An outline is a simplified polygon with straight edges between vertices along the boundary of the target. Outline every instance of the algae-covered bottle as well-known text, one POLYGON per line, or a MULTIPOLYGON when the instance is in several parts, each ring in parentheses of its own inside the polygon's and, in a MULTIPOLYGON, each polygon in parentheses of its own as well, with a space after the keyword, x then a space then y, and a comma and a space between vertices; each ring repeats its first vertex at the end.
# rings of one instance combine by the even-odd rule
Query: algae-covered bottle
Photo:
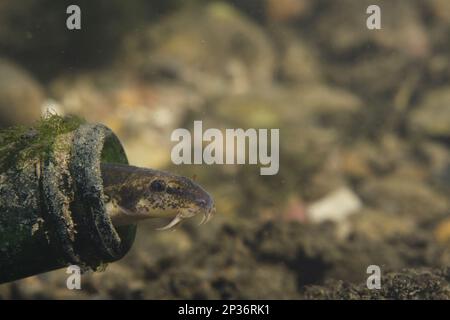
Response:
POLYGON ((118 260, 128 252, 134 240, 136 229, 135 225, 114 227, 106 213, 100 169, 100 163, 105 162, 128 164, 127 158, 119 140, 109 128, 98 124, 85 124, 76 119, 53 115, 42 120, 33 129, 13 128, 0 132, 0 283, 11 281, 74 264, 95 270, 106 263, 118 260))

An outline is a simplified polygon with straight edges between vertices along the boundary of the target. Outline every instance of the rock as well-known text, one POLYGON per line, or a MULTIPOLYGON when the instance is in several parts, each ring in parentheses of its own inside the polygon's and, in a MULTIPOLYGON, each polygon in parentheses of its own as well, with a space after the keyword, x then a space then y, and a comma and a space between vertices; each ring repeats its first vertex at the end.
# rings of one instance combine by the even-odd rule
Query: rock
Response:
POLYGON ((30 277, 26 278, 21 281, 17 281, 12 283, 8 285, 2 286, 5 288, 9 287, 8 295, 5 299, 11 299, 18 298, 20 299, 26 297, 31 297, 43 299, 50 298, 46 293, 46 285, 45 281, 42 281, 42 277, 38 277, 34 276, 35 277, 30 277))
POLYGON ((257 91, 247 94, 225 97, 217 101, 215 105, 206 111, 209 116, 220 119, 219 123, 225 121, 230 125, 234 125, 246 128, 270 128, 291 127, 300 130, 304 128, 317 128, 323 131, 341 131, 352 122, 362 107, 362 102, 360 98, 341 88, 317 84, 308 84, 282 88, 273 88, 269 90, 257 91), (241 117, 235 117, 238 113, 241 117))
MULTIPOLYGON (((427 66, 427 70, 426 70, 428 74, 430 79, 430 83, 435 87, 441 86, 443 83, 447 83, 450 78, 450 62, 447 52, 441 52, 434 55, 429 61, 427 66)), ((440 40, 444 43, 446 41, 439 38, 436 42, 440 40)), ((445 28, 445 33, 447 36, 447 32, 445 28)), ((447 44, 442 44, 444 46, 447 44)))
POLYGON ((435 89, 427 93, 422 102, 411 114, 409 124, 410 130, 429 137, 438 138, 450 138, 450 87, 444 87, 442 88, 435 89))
POLYGON ((380 105, 383 101, 397 95, 411 80, 412 88, 407 88, 408 96, 412 93, 417 94, 418 90, 412 79, 423 79, 419 77, 425 67, 432 50, 431 41, 420 12, 417 6, 406 0, 390 1, 383 0, 377 2, 382 11, 382 30, 369 30, 366 26, 366 9, 374 3, 369 0, 358 1, 346 0, 331 1, 318 13, 319 17, 314 23, 314 38, 327 57, 323 59, 325 76, 335 84, 352 88, 356 92, 368 100, 368 107, 374 108, 372 118, 376 115, 386 117, 378 121, 378 128, 380 122, 392 121, 392 107, 380 105))
POLYGON ((352 143, 338 150, 335 159, 336 167, 335 171, 337 171, 348 180, 359 185, 370 180, 374 181, 390 175, 401 175, 404 180, 426 180, 429 176, 428 170, 418 160, 420 157, 414 147, 404 140, 393 134, 385 133, 377 138, 376 142, 366 139, 358 139, 352 143))
POLYGON ((437 226, 434 231, 434 234, 437 241, 442 245, 446 245, 449 243, 450 239, 450 219, 447 218, 440 222, 437 226))
POLYGON ((321 156, 323 157, 320 168, 311 178, 311 180, 307 186, 307 192, 305 195, 310 203, 317 201, 326 197, 330 194, 346 185, 348 181, 347 177, 342 173, 340 148, 337 141, 335 144, 330 145, 330 149, 328 152, 324 151, 321 156))
POLYGON ((44 94, 42 88, 33 78, 30 74, 18 66, 7 60, 0 58, 0 128, 5 127, 22 124, 23 125, 28 125, 39 119, 41 114, 41 106, 44 100, 44 94))
POLYGON ((307 215, 309 220, 316 223, 327 221, 341 222, 347 219, 347 217, 359 211, 362 207, 362 203, 358 196, 348 188, 343 187, 343 188, 337 190, 323 198, 309 205, 307 209, 307 215))
POLYGON ((306 222, 307 218, 306 209, 306 204, 298 197, 292 196, 291 195, 287 201, 286 206, 283 213, 283 218, 287 221, 294 221, 302 223, 306 222))
POLYGON ((272 91, 271 95, 265 94, 264 93, 258 94, 253 93, 244 95, 240 95, 225 97, 216 102, 214 106, 206 112, 213 114, 210 116, 218 125, 221 121, 223 123, 222 127, 240 127, 245 129, 250 128, 279 128, 281 124, 282 126, 284 113, 278 111, 276 105, 278 104, 280 108, 286 109, 286 101, 282 101, 283 105, 280 106, 279 98, 283 96, 272 91), (238 112, 241 116, 239 117, 235 117, 238 112))
POLYGON ((166 18, 160 23, 130 37, 126 42, 120 63, 139 72, 145 77, 151 79, 162 79, 177 80, 195 88, 207 96, 228 93, 243 93, 257 87, 265 87, 271 83, 275 67, 273 47, 261 28, 232 7, 224 3, 215 2, 202 7, 197 7, 178 12, 166 18))
MULTIPOLYGON (((366 267, 373 263, 382 266, 384 288, 392 279, 384 273, 394 269, 404 286, 413 288, 423 280, 421 270, 401 271, 407 265, 433 265, 438 259, 440 253, 429 250, 436 245, 417 231, 406 236, 400 235, 367 242, 367 234, 353 235, 346 239, 338 239, 335 235, 336 227, 332 224, 300 224, 293 222, 273 221, 255 224, 256 219, 249 222, 242 221, 227 222, 218 227, 191 234, 192 247, 171 253, 157 245, 149 244, 140 248, 160 255, 155 257, 147 258, 135 253, 121 261, 109 266, 105 273, 89 273, 82 276, 82 291, 65 289, 66 274, 64 269, 42 275, 30 282, 13 283, 0 286, 0 296, 5 297, 28 298, 79 298, 160 299, 164 298, 193 299, 249 299, 253 298, 268 299, 281 299, 305 297, 314 298, 326 297, 335 290, 332 283, 326 284, 326 280, 337 279, 348 282, 348 286, 357 286, 367 279, 366 267)), ((409 296, 413 291, 392 293, 388 291, 389 297, 402 294, 409 296)), ((176 237, 176 242, 183 241, 183 237, 176 237)), ((340 291, 341 295, 350 293, 340 291)), ((358 215, 351 218, 363 217, 358 215)))
POLYGON ((449 268, 440 270, 420 269, 406 269, 399 272, 394 272, 382 275, 382 284, 380 290, 370 290, 365 283, 359 284, 352 284, 341 281, 328 282, 326 287, 320 286, 310 286, 305 292, 304 299, 335 299, 339 300, 344 299, 382 299, 405 300, 421 300, 425 299, 436 300, 446 300, 450 298, 449 268))
POLYGON ((144 289, 145 283, 141 281, 142 275, 141 270, 132 268, 123 264, 112 264, 107 267, 107 271, 98 273, 90 273, 82 276, 82 290, 86 290, 90 292, 90 295, 96 299, 137 299, 142 298, 142 293, 144 289))
POLYGON ((177 256, 160 263, 147 266, 147 274, 148 286, 145 292, 146 297, 160 298, 169 297, 205 299, 203 298, 230 299, 257 297, 263 299, 271 297, 280 299, 297 296, 296 277, 284 265, 275 263, 260 263, 256 272, 254 266, 258 263, 254 260, 253 253, 247 243, 240 236, 243 230, 250 232, 251 228, 244 224, 229 224, 220 228, 209 241, 201 241, 196 249, 187 253, 190 258, 186 259, 186 255, 177 256), (269 279, 272 279, 272 283, 268 284, 269 279), (206 255, 209 259, 203 259, 206 255), (186 261, 180 265, 180 261, 186 261))
POLYGON ((361 188, 360 192, 363 199, 367 205, 381 210, 388 213, 402 216, 408 219, 412 219, 419 221, 434 219, 446 213, 449 209, 449 205, 446 197, 432 191, 429 186, 420 181, 417 181, 399 176, 393 176, 382 179, 368 182, 361 188))
POLYGON ((306 0, 266 0, 266 15, 270 21, 279 22, 284 22, 297 19, 305 16, 310 13, 313 7, 313 2, 306 0))
POLYGON ((421 144, 417 152, 417 157, 424 157, 424 165, 426 165, 428 169, 428 176, 433 183, 439 187, 445 190, 445 189, 450 190, 450 150, 443 144, 432 142, 426 142, 421 144))
POLYGON ((49 85, 49 94, 55 105, 66 115, 77 115, 86 119, 87 121, 94 122, 100 119, 105 119, 113 110, 114 106, 111 106, 106 96, 111 90, 115 90, 117 87, 113 81, 108 81, 107 77, 85 74, 80 75, 69 75, 65 77, 55 78, 49 85))
POLYGON ((381 56, 368 54, 365 58, 360 58, 335 64, 331 62, 328 68, 326 68, 326 76, 339 86, 354 88, 354 92, 363 97, 369 98, 368 106, 365 108, 372 107, 377 109, 372 112, 378 117, 384 113, 388 113, 392 116, 392 108, 385 110, 384 106, 377 105, 379 100, 383 97, 392 96, 400 89, 405 82, 405 73, 407 78, 411 77, 411 74, 417 73, 418 63, 414 64, 405 58, 403 54, 397 52, 393 52, 388 55, 381 56), (391 77, 385 77, 388 73, 391 77), (381 77, 384 81, 379 81, 381 77))
POLYGON ((366 20, 368 16, 365 10, 373 3, 369 0, 358 1, 346 0, 341 0, 330 3, 321 13, 316 30, 319 40, 333 53, 339 56, 347 56, 352 57, 351 52, 368 46, 372 47, 374 45, 386 49, 394 50, 402 53, 411 58, 422 58, 427 56, 431 50, 424 24, 417 8, 408 1, 403 0, 394 2, 386 0, 382 0, 377 2, 382 11, 382 29, 375 32, 366 28, 366 20), (403 12, 399 16, 398 12, 403 12))
POLYGON ((272 36, 273 40, 277 47, 279 56, 277 60, 279 64, 278 76, 282 81, 298 83, 312 83, 322 81, 323 73, 318 58, 319 54, 318 50, 308 41, 296 34, 295 29, 291 29, 276 25, 270 28, 269 30, 272 36))
POLYGON ((450 5, 448 1, 444 0, 430 0, 426 2, 426 4, 429 8, 434 16, 435 16, 439 19, 441 19, 444 24, 449 25, 450 23, 450 5))
POLYGON ((65 114, 75 114, 82 117, 91 122, 102 122, 118 134, 126 150, 130 161, 137 166, 162 167, 169 163, 172 144, 170 140, 170 133, 179 126, 186 113, 202 104, 203 100, 199 95, 180 85, 159 84, 153 84, 138 78, 132 74, 117 72, 99 72, 75 76, 62 77, 55 80, 50 84, 50 92, 54 101, 54 105, 65 114))
MULTIPOLYGON (((301 196, 306 196, 305 200, 313 199, 324 195, 323 191, 311 186, 312 178, 333 153, 348 123, 352 121, 361 106, 360 99, 342 89, 318 85, 311 85, 283 89, 279 88, 263 91, 255 91, 249 94, 228 96, 218 100, 212 105, 189 115, 189 119, 202 119, 204 128, 244 128, 280 128, 280 172, 269 179, 259 175, 257 166, 208 166, 200 170, 193 166, 176 167, 186 176, 198 175, 199 181, 204 181, 212 187, 211 192, 217 195, 222 209, 231 214, 257 215, 260 210, 274 210, 280 212, 279 208, 283 206, 293 190, 299 190, 301 196), (223 183, 217 184, 218 178, 223 183)), ((192 120, 186 120, 188 128, 192 126, 192 120)), ((330 181, 323 179, 325 185, 330 181)))
POLYGON ((400 216, 372 209, 362 209, 359 214, 350 216, 348 220, 349 223, 348 234, 360 238, 364 238, 370 241, 381 242, 391 238, 408 236, 412 234, 416 231, 417 225, 413 219, 406 219, 400 216))
MULTIPOLYGON (((340 237, 338 228, 334 224, 328 223, 316 224, 280 223, 272 222, 264 224, 258 228, 254 234, 250 230, 246 233, 252 252, 258 257, 258 261, 269 261, 288 266, 290 271, 296 273, 300 291, 305 285, 322 283, 330 279, 337 279, 356 282, 367 279, 366 267, 373 264, 383 266, 383 271, 398 270, 412 264, 419 266, 434 265, 439 266, 446 265, 439 262, 442 252, 432 250, 435 245, 431 238, 415 230, 412 234, 395 235, 391 238, 386 238, 381 241, 370 241, 366 235, 358 236, 356 233, 345 238, 340 237)), ((354 215, 359 217, 363 215, 354 215)))

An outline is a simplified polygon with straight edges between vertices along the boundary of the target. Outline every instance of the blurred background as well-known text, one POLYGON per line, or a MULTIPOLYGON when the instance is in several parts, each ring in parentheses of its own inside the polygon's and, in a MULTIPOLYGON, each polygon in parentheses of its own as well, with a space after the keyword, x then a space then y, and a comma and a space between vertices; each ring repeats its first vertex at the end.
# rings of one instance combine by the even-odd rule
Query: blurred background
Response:
POLYGON ((218 212, 211 222, 198 228, 196 221, 189 221, 173 232, 156 232, 162 221, 147 221, 140 226, 134 247, 124 259, 108 266, 107 271, 82 275, 82 290, 68 291, 64 269, 0 286, 0 298, 119 299, 241 298, 248 299, 346 298, 364 296, 367 266, 380 265, 387 288, 376 294, 389 298, 407 298, 412 291, 424 298, 450 298, 450 288, 441 284, 450 281, 450 221, 450 0, 279 0, 211 1, 203 0, 101 1, 0 0, 0 127, 31 123, 47 111, 80 116, 91 122, 102 122, 114 130, 123 143, 131 164, 192 176, 214 196, 218 212), (259 166, 171 165, 171 132, 178 127, 191 128, 194 120, 203 120, 204 128, 280 128, 280 170, 277 176, 259 176, 259 166), (373 3, 381 6, 382 30, 366 29, 366 8, 373 3), (81 30, 66 29, 66 8, 72 3, 81 7, 81 30))

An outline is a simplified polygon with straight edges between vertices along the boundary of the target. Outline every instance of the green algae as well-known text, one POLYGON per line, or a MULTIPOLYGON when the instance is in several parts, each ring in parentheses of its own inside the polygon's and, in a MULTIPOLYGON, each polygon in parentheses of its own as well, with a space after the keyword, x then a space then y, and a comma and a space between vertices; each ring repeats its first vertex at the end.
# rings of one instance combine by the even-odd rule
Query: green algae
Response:
POLYGON ((31 128, 16 127, 1 131, 0 137, 0 247, 0 283, 14 280, 52 270, 71 264, 79 265, 84 270, 103 271, 107 264, 123 257, 132 245, 136 231, 136 225, 115 229, 106 213, 103 199, 102 182, 99 169, 101 161, 128 163, 125 152, 119 140, 110 129, 100 124, 88 124, 76 117, 63 117, 50 113, 31 128))
POLYGON ((31 127, 17 126, 0 130, 0 170, 2 172, 12 166, 16 167, 30 159, 37 158, 45 159, 51 152, 56 139, 59 135, 67 133, 76 129, 86 121, 78 117, 72 116, 63 117, 54 113, 49 113, 44 116, 31 127))

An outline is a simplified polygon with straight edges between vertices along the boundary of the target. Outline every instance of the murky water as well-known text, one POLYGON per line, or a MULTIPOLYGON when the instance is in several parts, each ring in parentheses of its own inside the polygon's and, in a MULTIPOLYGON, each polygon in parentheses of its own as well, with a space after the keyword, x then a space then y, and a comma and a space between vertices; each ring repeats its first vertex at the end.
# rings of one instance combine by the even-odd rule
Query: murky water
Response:
POLYGON ((196 218, 187 221, 173 232, 156 232, 165 221, 151 220, 139 225, 136 241, 128 254, 121 261, 110 264, 104 272, 82 274, 82 290, 67 290, 65 268, 0 286, 0 298, 243 298, 247 299, 346 298, 447 298, 450 232, 450 62, 449 58, 450 2, 444 0, 414 1, 375 1, 379 6, 368 8, 374 1, 345 0, 323 1, 294 0, 208 1, 171 1, 109 1, 107 6, 98 2, 80 1, 79 7, 67 12, 62 1, 44 5, 39 1, 4 2, 0 3, 0 126, 29 125, 48 111, 64 116, 73 115, 109 126, 118 136, 132 165, 170 171, 194 179, 214 197, 217 213, 209 223, 198 227, 196 218), (380 291, 367 289, 368 278, 380 272, 384 280, 380 291), (227 130, 243 129, 235 138, 227 140, 227 130), (260 169, 276 164, 278 169, 265 176, 260 169), (181 155, 173 156, 175 145, 183 142, 181 155), (201 121, 202 130, 196 132, 195 121, 201 121), (339 279, 350 285, 340 287, 339 279))

